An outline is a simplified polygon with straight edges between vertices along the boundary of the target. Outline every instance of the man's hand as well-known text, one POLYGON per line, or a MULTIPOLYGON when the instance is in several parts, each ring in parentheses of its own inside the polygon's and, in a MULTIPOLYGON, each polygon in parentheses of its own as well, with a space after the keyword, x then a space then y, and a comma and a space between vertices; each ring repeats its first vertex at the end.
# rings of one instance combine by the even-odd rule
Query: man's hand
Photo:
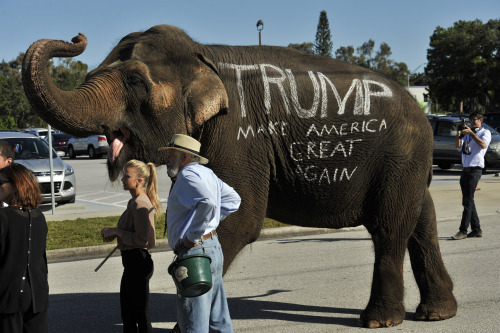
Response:
POLYGON ((465 135, 466 134, 475 134, 472 130, 472 129, 467 126, 466 124, 465 127, 462 131, 461 129, 460 133, 465 135))
POLYGON ((183 245, 184 247, 189 249, 194 247, 198 245, 199 241, 198 241, 195 243, 193 243, 186 238, 188 237, 185 237, 183 241, 183 245))

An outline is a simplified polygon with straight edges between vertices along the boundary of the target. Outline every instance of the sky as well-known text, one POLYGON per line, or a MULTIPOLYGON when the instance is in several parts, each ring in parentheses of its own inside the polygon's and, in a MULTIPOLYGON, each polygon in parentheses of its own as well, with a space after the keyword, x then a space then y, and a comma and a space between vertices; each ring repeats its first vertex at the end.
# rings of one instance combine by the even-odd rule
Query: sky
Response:
POLYGON ((194 41, 205 44, 244 45, 258 45, 259 37, 256 25, 259 20, 263 20, 262 45, 287 46, 291 43, 314 42, 320 13, 323 9, 327 12, 333 45, 333 54, 339 47, 352 45, 355 49, 370 39, 375 40, 375 51, 385 41, 391 48, 392 54, 390 58, 398 62, 405 62, 411 72, 422 72, 425 66, 430 37, 438 26, 445 28, 452 27, 454 22, 461 20, 469 21, 479 19, 484 23, 491 19, 500 19, 500 1, 496 0, 292 0, 203 0, 87 0, 83 1, 65 0, 0 0, 0 60, 9 61, 16 58, 20 52, 25 52, 32 43, 40 39, 53 39, 69 41, 79 33, 86 34, 88 41, 87 48, 83 54, 75 58, 87 64, 90 70, 98 66, 122 37, 132 32, 146 30, 154 25, 167 24, 182 28, 194 41))

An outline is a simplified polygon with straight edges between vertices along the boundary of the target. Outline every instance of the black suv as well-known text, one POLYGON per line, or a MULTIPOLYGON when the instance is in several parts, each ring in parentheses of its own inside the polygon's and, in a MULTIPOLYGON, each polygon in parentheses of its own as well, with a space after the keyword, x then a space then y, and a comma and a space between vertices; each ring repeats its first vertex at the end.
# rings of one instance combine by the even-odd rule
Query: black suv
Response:
POLYGON ((483 121, 489 125, 494 128, 498 131, 500 130, 500 112, 488 112, 483 115, 483 121))
MULTIPOLYGON (((449 169, 455 164, 461 164, 461 153, 455 146, 455 139, 457 132, 457 124, 461 121, 460 117, 427 116, 433 129, 434 139, 433 163, 442 169, 449 169)), ((485 156, 485 169, 490 168, 500 168, 500 133, 495 130, 494 128, 483 122, 482 126, 491 131, 491 141, 485 156)), ((470 125, 467 118, 466 118, 468 127, 470 125)))

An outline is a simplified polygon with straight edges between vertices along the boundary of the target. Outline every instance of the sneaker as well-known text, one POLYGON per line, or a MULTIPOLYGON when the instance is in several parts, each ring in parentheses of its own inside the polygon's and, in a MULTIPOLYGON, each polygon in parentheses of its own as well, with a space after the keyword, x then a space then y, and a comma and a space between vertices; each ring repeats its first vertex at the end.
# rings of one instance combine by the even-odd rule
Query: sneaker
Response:
POLYGON ((468 235, 467 233, 467 237, 482 237, 483 235, 482 236, 482 231, 471 231, 468 235))
POLYGON ((458 234, 453 235, 451 238, 455 240, 460 240, 465 239, 467 238, 467 234, 465 234, 460 231, 458 232, 456 233, 458 234))

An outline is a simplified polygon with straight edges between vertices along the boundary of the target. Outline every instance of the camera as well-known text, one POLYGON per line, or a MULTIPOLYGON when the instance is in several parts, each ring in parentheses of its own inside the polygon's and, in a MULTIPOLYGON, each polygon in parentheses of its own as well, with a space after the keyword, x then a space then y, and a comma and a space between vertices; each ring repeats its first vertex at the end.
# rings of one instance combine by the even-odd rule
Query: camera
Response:
POLYGON ((457 130, 460 131, 464 130, 466 127, 466 120, 462 118, 462 120, 461 118, 459 124, 458 122, 457 130))
POLYGON ((464 144, 462 146, 462 153, 466 155, 471 155, 472 151, 471 152, 471 147, 469 143, 470 142, 464 141, 464 144))

